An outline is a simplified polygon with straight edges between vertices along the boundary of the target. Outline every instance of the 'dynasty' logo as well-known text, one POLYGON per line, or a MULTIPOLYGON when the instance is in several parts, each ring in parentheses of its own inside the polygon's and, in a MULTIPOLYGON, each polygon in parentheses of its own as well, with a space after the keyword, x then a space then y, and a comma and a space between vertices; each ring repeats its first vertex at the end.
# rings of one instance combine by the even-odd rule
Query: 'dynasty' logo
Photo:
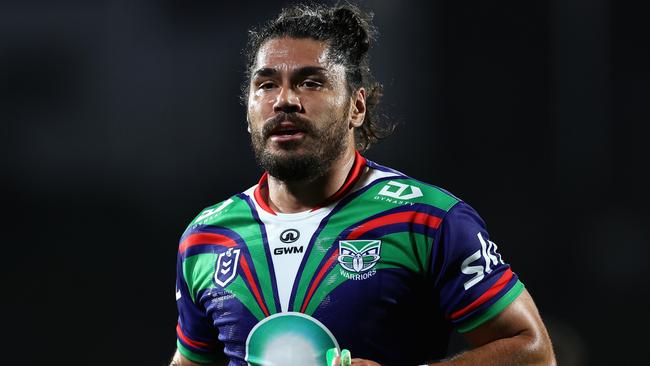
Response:
POLYGON ((339 273, 349 279, 358 280, 367 279, 375 274, 376 270, 373 268, 380 259, 381 240, 339 240, 339 252, 338 261, 342 268, 339 273))

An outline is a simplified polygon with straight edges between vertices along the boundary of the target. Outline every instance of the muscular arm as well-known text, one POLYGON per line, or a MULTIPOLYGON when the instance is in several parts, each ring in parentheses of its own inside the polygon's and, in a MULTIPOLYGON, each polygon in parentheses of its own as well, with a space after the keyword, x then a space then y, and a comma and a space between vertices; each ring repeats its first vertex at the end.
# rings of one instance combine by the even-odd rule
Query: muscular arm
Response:
MULTIPOLYGON (((465 338, 474 348, 446 360, 428 366, 462 366, 471 365, 494 366, 532 365, 549 366, 555 366, 556 362, 550 339, 533 300, 525 289, 521 295, 497 316, 474 330, 464 334, 465 338)), ((356 358, 352 360, 352 366, 379 366, 377 362, 356 358)), ((333 366, 339 366, 341 361, 337 358, 333 361, 333 366)))
POLYGON ((493 319, 474 330, 464 334, 465 339, 472 345, 473 349, 462 353, 449 359, 432 365, 462 366, 467 365, 506 366, 513 365, 556 365, 555 357, 550 339, 533 300, 525 289, 522 294, 502 312, 493 319))

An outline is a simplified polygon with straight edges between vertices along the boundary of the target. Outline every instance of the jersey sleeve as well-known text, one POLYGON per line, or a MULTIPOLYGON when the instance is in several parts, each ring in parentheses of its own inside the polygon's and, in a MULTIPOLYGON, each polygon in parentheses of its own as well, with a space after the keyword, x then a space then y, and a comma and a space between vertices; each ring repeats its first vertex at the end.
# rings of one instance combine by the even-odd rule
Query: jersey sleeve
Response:
POLYGON ((185 262, 185 253, 179 251, 177 262, 176 291, 176 300, 178 311, 178 323, 176 328, 177 342, 177 347, 180 353, 191 361, 198 363, 212 363, 220 359, 219 352, 220 343, 217 337, 217 331, 213 326, 211 321, 203 306, 199 303, 195 296, 190 290, 185 275, 191 276, 193 268, 189 268, 185 262))
POLYGON ((442 310, 445 316, 460 333, 471 331, 503 311, 523 290, 523 285, 511 268, 501 257, 494 242, 490 241, 484 222, 475 210, 467 204, 461 201, 449 210, 442 221, 438 236, 438 244, 432 262, 432 273, 436 273, 436 287, 440 298, 442 310))

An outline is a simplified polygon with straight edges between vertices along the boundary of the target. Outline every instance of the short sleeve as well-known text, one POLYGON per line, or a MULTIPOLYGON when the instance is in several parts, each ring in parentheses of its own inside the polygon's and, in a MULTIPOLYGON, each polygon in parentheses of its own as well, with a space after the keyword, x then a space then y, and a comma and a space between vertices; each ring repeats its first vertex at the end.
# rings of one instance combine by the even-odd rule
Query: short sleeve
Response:
POLYGON ((179 315, 176 329, 177 341, 177 347, 180 353, 191 361, 198 363, 212 363, 220 359, 218 354, 220 343, 217 338, 217 332, 213 326, 203 306, 195 299, 195 295, 190 292, 184 273, 191 275, 193 268, 184 268, 184 253, 179 252, 177 263, 176 290, 176 301, 179 315))
POLYGON ((496 244, 490 240, 485 223, 473 208, 461 201, 451 208, 444 217, 439 232, 431 270, 436 276, 435 281, 441 304, 441 309, 445 316, 460 333, 471 331, 503 311, 523 290, 523 285, 499 253, 496 244))

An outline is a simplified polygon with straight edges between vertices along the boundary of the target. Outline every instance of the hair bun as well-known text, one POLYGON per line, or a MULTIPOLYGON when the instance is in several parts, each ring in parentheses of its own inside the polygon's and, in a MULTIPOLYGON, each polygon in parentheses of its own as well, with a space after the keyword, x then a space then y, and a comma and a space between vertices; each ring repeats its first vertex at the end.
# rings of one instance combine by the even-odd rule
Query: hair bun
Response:
POLYGON ((363 54, 369 50, 370 46, 371 37, 365 29, 370 29, 370 22, 362 18, 358 9, 350 5, 345 5, 335 8, 332 14, 334 21, 339 24, 354 41, 358 48, 357 51, 363 54))

